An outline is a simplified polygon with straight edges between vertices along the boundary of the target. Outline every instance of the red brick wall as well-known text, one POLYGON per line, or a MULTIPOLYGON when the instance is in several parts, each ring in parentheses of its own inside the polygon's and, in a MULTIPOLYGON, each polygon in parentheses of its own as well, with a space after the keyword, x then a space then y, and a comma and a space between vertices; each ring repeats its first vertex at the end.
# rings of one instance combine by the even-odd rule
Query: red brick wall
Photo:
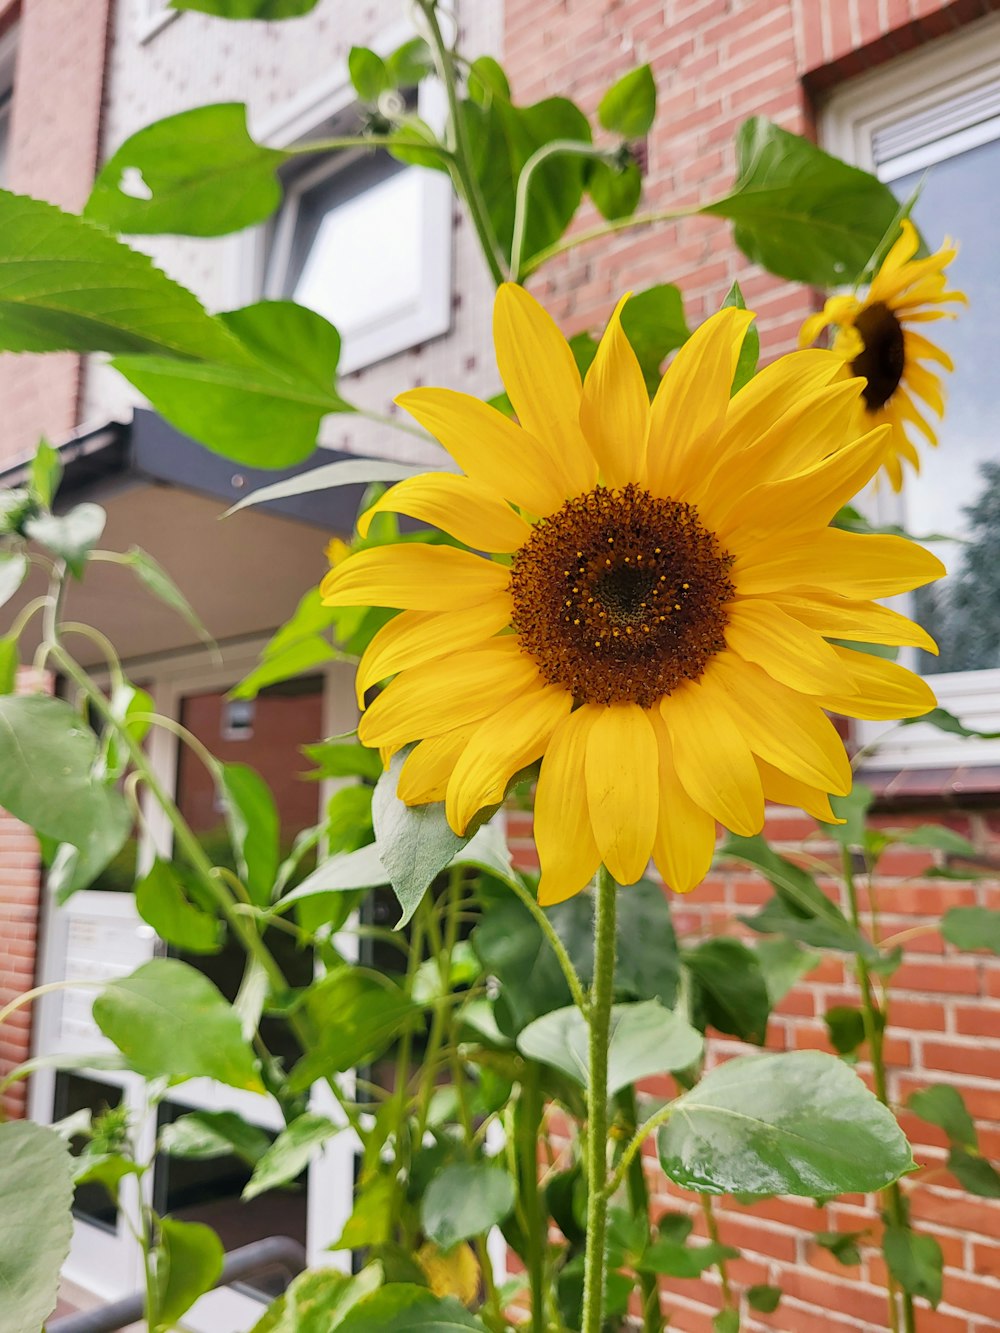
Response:
MULTIPOLYGON (((87 199, 97 164, 110 0, 22 0, 20 6, 9 4, 0 8, 0 24, 19 8, 18 41, 8 163, 10 188, 78 211, 87 199)), ((43 434, 59 441, 77 424, 81 358, 61 353, 55 356, 0 355, 0 465, 31 450, 43 434)))
MULTIPOLYGON (((505 64, 519 103, 566 91, 591 112, 608 85, 631 66, 651 62, 660 97, 643 207, 667 209, 702 201, 726 190, 733 180, 733 133, 745 117, 762 112, 797 132, 810 132, 815 93, 1000 7, 998 0, 553 0, 506 0, 505 64)), ((745 1251, 731 1271, 738 1284, 774 1283, 787 1293, 776 1313, 745 1319, 743 1329, 806 1333, 838 1333, 888 1327, 874 1200, 853 1197, 818 1209, 802 1199, 719 1209, 722 1238, 745 1251), (861 1268, 843 1268, 809 1238, 815 1231, 871 1229, 861 1268)), ((767 357, 789 350, 812 303, 810 292, 778 281, 750 265, 731 245, 727 223, 695 218, 578 247, 548 267, 532 287, 570 332, 601 326, 621 291, 672 280, 681 286, 692 321, 717 309, 734 278, 759 320, 767 357)), ((956 953, 930 927, 908 945, 908 961, 896 976, 888 1046, 892 1097, 902 1101, 912 1089, 943 1081, 959 1087, 977 1121, 984 1153, 1000 1158, 1000 959, 956 953)), ((923 1170, 907 1187, 915 1219, 937 1235, 946 1253, 944 1300, 937 1314, 922 1305, 917 1322, 921 1333, 980 1333, 1000 1327, 1000 1203, 965 1196, 944 1169, 944 1138, 908 1114, 902 1115, 923 1170)), ((885 934, 930 923, 948 906, 974 902, 1000 908, 1000 887, 922 880, 933 854, 900 849, 887 855, 878 888, 885 934)), ((832 956, 781 1004, 769 1027, 771 1049, 828 1048, 821 1015, 832 1004, 857 1003, 857 990, 838 958, 832 956)), ((770 897, 768 886, 741 869, 721 872, 674 907, 678 931, 696 938, 715 930, 741 930, 734 918, 770 897)), ((715 1273, 697 1281, 674 1282, 665 1300, 673 1328, 708 1333, 721 1300, 715 1273)), ((948 812, 947 822, 996 855, 1000 818, 994 809, 948 812)), ((793 849, 815 828, 807 818, 772 811, 768 832, 779 848, 793 849)), ((663 1207, 692 1206, 658 1174, 650 1156, 651 1182, 663 1207)), ((524 816, 514 815, 514 831, 523 863, 533 855, 524 816)), ((709 1042, 712 1061, 746 1048, 724 1037, 709 1042)), ((941 818, 942 810, 886 816, 889 824, 941 818)), ((594 214, 580 218, 581 228, 600 222, 594 214)))

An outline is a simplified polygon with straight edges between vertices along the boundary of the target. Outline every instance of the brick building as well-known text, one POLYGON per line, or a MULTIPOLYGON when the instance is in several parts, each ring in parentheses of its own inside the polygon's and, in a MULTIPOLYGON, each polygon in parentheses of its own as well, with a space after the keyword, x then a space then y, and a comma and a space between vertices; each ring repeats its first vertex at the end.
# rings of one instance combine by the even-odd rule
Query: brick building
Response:
MULTIPOLYGON (((501 53, 519 103, 565 91, 590 110, 610 83, 634 63, 652 63, 661 99, 648 153, 644 208, 670 208, 722 194, 732 181, 733 131, 749 114, 765 114, 879 173, 902 193, 928 172, 917 215, 934 245, 948 229, 964 241, 956 279, 980 297, 955 334, 958 365, 942 450, 898 510, 884 493, 873 501, 883 516, 927 533, 959 527, 993 453, 989 413, 995 409, 995 337, 990 330, 992 194, 1000 187, 1000 12, 990 0, 470 0, 459 0, 466 49, 501 53)), ((157 703, 222 752, 276 774, 293 771, 296 744, 350 716, 351 689, 335 666, 315 673, 300 691, 263 696, 255 711, 230 707, 222 697, 320 570, 326 533, 350 522, 350 505, 256 513, 219 526, 217 516, 258 475, 206 457, 146 412, 133 417, 130 390, 102 365, 68 357, 0 357, 0 468, 9 480, 40 433, 65 444, 68 487, 109 510, 108 546, 144 545, 170 569, 225 649, 221 669, 198 654, 183 626, 107 574, 73 592, 79 617, 105 628, 157 703)), ((97 164, 144 123, 206 101, 245 100, 256 135, 283 146, 335 124, 351 105, 344 60, 355 42, 389 50, 407 35, 396 0, 354 6, 322 0, 312 15, 288 24, 224 24, 193 14, 171 15, 161 0, 25 0, 0 6, 0 87, 7 185, 79 209, 97 164)), ((299 234, 305 219, 340 208, 362 241, 369 190, 395 190, 423 244, 367 332, 349 305, 339 312, 353 397, 383 412, 393 394, 416 382, 441 383, 487 396, 497 388, 488 337, 491 289, 468 232, 433 173, 416 185, 410 171, 373 179, 348 158, 290 177, 279 225, 215 242, 158 237, 147 248, 214 310, 300 290, 309 249, 299 234)), ((550 265, 534 289, 570 332, 600 326, 621 290, 677 281, 692 323, 713 312, 736 277, 758 318, 766 358, 791 349, 814 296, 748 266, 721 220, 693 218, 580 245, 550 265)), ((897 985, 888 1045, 894 1096, 940 1081, 959 1086, 978 1122, 983 1151, 1000 1158, 1000 960, 952 951, 931 928, 914 940, 897 985)), ((754 1315, 744 1327, 800 1333, 884 1328, 881 1258, 868 1243, 861 1268, 842 1268, 810 1239, 815 1231, 877 1228, 870 1200, 850 1198, 818 1210, 800 1199, 720 1210, 722 1239, 744 1249, 733 1280, 781 1285, 786 1295, 775 1315, 754 1315)), ((36 855, 24 830, 0 819, 0 1003, 35 980, 129 970, 151 950, 149 936, 111 881, 77 897, 64 913, 41 911, 36 855)), ((918 725, 886 737, 866 770, 889 825, 945 818, 995 863, 1000 853, 1000 744, 957 741, 918 725)), ((944 1138, 912 1116, 903 1118, 925 1168, 910 1191, 915 1221, 929 1223, 946 1252, 944 1299, 938 1312, 920 1311, 923 1333, 981 1333, 1000 1324, 1000 1203, 965 1196, 944 1170, 944 1138)), ((936 853, 898 849, 887 855, 878 891, 886 934, 926 924, 951 904, 1000 905, 998 884, 927 879, 936 853)), ((118 1221, 85 1198, 69 1272, 103 1298, 139 1285, 118 1221)), ((780 1005, 768 1037, 775 1048, 826 1046, 822 1012, 855 996, 842 964, 831 956, 780 1005)), ((972 725, 1000 729, 1000 650, 986 636, 935 681, 942 702, 972 725)), ((0 1032, 0 1070, 28 1052, 95 1047, 86 1002, 56 997, 0 1032)), ((350 1199, 350 1163, 332 1152, 315 1167, 296 1213, 281 1220, 317 1254, 337 1231, 350 1199)), ((724 870, 675 907, 679 933, 722 928, 769 895, 746 871, 724 870)), ((128 1076, 41 1074, 32 1082, 29 1112, 45 1121, 99 1096, 132 1097, 128 1076)), ((707 1331, 719 1303, 715 1275, 675 1284, 667 1299, 672 1328, 707 1331)), ((165 732, 154 742, 162 775, 206 833, 217 815, 165 732)), ((331 418, 322 443, 338 450, 401 454, 400 436, 331 418)), ((158 1207, 182 1203, 232 1231, 224 1199, 196 1197, 192 1180, 156 1179, 158 1207)), ((204 1304, 204 1328, 252 1317, 253 1301, 223 1293, 204 1304)), ((780 845, 795 846, 812 831, 812 822, 775 809, 767 832, 780 845)), ((134 851, 140 859, 165 837, 155 820, 134 851)), ((531 855, 522 817, 510 829, 521 857, 531 855)), ((172 1107, 212 1104, 190 1089, 172 1107)), ((242 1220, 241 1240, 274 1220, 242 1220)), ((282 809, 289 835, 307 815, 282 809)), ((950 615, 948 603, 920 608, 933 617, 950 615)), ((737 1047, 714 1038, 716 1056, 737 1047)), ((6 1109, 24 1111, 15 1091, 6 1109)))

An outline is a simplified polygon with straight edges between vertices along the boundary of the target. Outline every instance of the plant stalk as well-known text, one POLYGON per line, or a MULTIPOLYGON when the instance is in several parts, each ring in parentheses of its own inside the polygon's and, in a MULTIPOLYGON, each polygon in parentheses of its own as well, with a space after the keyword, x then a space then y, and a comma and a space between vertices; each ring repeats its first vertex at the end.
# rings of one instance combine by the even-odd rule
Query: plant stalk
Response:
MULTIPOLYGON (((652 1238, 649 1217, 650 1201, 641 1152, 632 1154, 626 1166, 625 1178, 630 1209, 633 1216, 645 1218, 647 1240, 652 1238)), ((643 1333, 662 1333, 664 1325, 660 1303, 659 1285, 656 1273, 642 1272, 639 1279, 642 1296, 642 1307, 643 1333)), ((618 1103, 628 1131, 634 1139, 638 1131, 638 1108, 634 1086, 630 1086, 618 1093, 618 1103)))
MULTIPOLYGON (((873 996, 870 969, 862 955, 856 955, 855 966, 860 995, 863 1024, 873 1072, 874 1090, 879 1101, 890 1110, 883 1042, 883 1031, 878 1020, 880 1016, 873 996)), ((916 1328, 914 1303, 911 1294, 901 1288, 890 1275, 888 1279, 888 1297, 890 1321, 894 1333, 899 1329, 899 1312, 901 1308, 903 1333, 915 1333, 916 1328)), ((880 1192, 893 1225, 909 1230, 908 1211, 898 1181, 894 1181, 880 1192)), ((845 847, 842 858, 843 870, 851 921, 857 931, 861 928, 859 902, 850 851, 845 847)))
POLYGON ((601 1333, 604 1309, 608 1197, 606 1193, 608 1113, 608 1053, 615 964, 617 883, 603 865, 598 872, 596 883, 594 974, 589 1013, 589 1074, 587 1094, 587 1236, 581 1333, 601 1333))

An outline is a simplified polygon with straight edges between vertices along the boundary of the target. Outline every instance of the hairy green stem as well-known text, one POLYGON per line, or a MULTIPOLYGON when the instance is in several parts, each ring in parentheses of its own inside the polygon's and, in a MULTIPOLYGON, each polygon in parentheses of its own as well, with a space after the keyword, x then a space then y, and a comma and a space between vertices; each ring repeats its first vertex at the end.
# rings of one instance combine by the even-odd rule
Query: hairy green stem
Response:
POLYGON ((523 253, 527 227, 529 191, 534 174, 547 160, 558 155, 587 157, 596 160, 613 161, 617 154, 584 141, 566 139, 551 141, 541 146, 527 159, 518 176, 515 198, 515 209, 512 236, 510 266, 511 280, 521 282, 523 253))
POLYGON ((679 219, 699 214, 702 210, 698 205, 687 208, 656 211, 617 219, 596 227, 576 232, 544 248, 524 262, 520 276, 522 281, 551 259, 579 246, 626 229, 679 219))
MULTIPOLYGON (((649 1191, 640 1151, 632 1154, 625 1168, 625 1176, 631 1216, 643 1218, 647 1240, 651 1239, 649 1191)), ((641 1273, 639 1278, 642 1295, 642 1309, 643 1333, 662 1333, 663 1323, 657 1274, 647 1271, 641 1273)), ((618 1104, 626 1126, 633 1139, 638 1132, 638 1106, 634 1087, 630 1085, 618 1094, 618 1104)))
POLYGON ((602 865, 597 874, 594 937, 594 974, 589 1014, 589 1075, 587 1093, 587 1229, 581 1333, 601 1333, 604 1311, 607 1209, 608 1053, 615 964, 617 886, 609 871, 602 865))
MULTIPOLYGON (((870 970, 864 958, 859 953, 854 960, 859 989, 863 1024, 873 1072, 874 1089, 879 1101, 890 1110, 883 1042, 884 1023, 879 1023, 881 1015, 874 1000, 870 970)), ((887 1282, 890 1322, 894 1333, 899 1329, 899 1312, 901 1308, 903 1333, 916 1333, 914 1299, 889 1275, 887 1282)), ((894 1181, 879 1193, 885 1204, 885 1210, 893 1225, 909 1230, 908 1211, 898 1181, 894 1181)), ((844 879, 852 924, 857 931, 861 929, 860 911, 851 853, 845 847, 842 860, 844 879)))

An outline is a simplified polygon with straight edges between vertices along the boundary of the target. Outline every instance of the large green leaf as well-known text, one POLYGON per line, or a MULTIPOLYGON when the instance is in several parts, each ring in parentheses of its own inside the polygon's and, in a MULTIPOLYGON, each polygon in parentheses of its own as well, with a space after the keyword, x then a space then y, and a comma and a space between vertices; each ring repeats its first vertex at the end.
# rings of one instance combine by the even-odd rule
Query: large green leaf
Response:
POLYGON ((217 316, 221 328, 232 331, 239 358, 187 360, 159 355, 117 355, 112 364, 150 401, 155 409, 174 426, 219 454, 250 466, 280 468, 302 461, 314 451, 320 422, 325 415, 355 410, 337 392, 335 380, 341 342, 336 328, 317 313, 289 301, 265 301, 217 316))
POLYGON ((663 363, 670 352, 681 346, 690 335, 683 308, 683 299, 679 288, 672 284, 658 284, 634 295, 625 305, 621 318, 622 326, 642 368, 647 389, 653 395, 660 381, 663 363))
POLYGON ((329 1333, 340 1327, 341 1320, 358 1301, 380 1285, 382 1278, 381 1265, 374 1262, 353 1277, 332 1268, 318 1268, 300 1274, 254 1326, 250 1333, 329 1333))
MULTIPOLYGON (((700 1058, 703 1048, 702 1036, 680 1016, 652 1000, 639 1003, 613 1006, 608 1054, 608 1092, 610 1096, 644 1077, 688 1068, 700 1058)), ((589 1084, 588 1024, 575 1005, 545 1014, 524 1028, 517 1040, 518 1049, 526 1056, 559 1069, 585 1088, 589 1084)))
POLYGON ((122 1052, 132 1069, 148 1078, 166 1078, 173 1083, 196 1077, 208 1077, 237 1088, 263 1093, 253 1052, 243 1037, 238 1016, 209 979, 193 967, 175 959, 157 957, 131 974, 109 983, 93 1003, 93 1018, 106 1037, 122 1052))
POLYGON ((651 68, 646 64, 626 73, 603 96, 597 108, 598 121, 606 129, 627 139, 637 139, 646 135, 651 128, 655 117, 656 103, 656 87, 651 68))
POLYGON ((124 142, 100 170, 83 215, 123 234, 170 233, 194 236, 221 236, 267 220, 280 203, 282 194, 276 171, 290 154, 256 144, 248 133, 245 106, 235 102, 199 107, 162 119, 137 132, 124 142))
POLYGON ((260 1158, 242 1195, 244 1201, 293 1180, 302 1172, 324 1144, 342 1128, 326 1117, 312 1112, 305 1112, 292 1121, 260 1158))
POLYGON ((779 276, 817 286, 830 287, 849 283, 859 276, 898 215, 898 202, 887 186, 868 173, 830 156, 805 138, 789 133, 763 117, 752 117, 741 126, 736 139, 737 179, 730 195, 703 206, 701 212, 727 217, 734 223, 734 239, 749 259, 779 276))
POLYGON ((236 855, 239 872, 253 902, 260 906, 266 906, 270 903, 280 860, 280 820, 276 804, 267 783, 256 770, 245 764, 227 763, 222 766, 221 781, 227 826, 236 855))
POLYGON ((788 1194, 812 1197, 878 1190, 914 1167, 909 1146, 893 1116, 840 1059, 820 1052, 806 1051, 737 1058, 713 1070, 674 1103, 673 1115, 658 1135, 659 1162, 668 1176, 684 1188, 716 1194, 733 1193, 752 1195, 788 1194))
POLYGON ((170 7, 174 9, 195 11, 227 19, 272 21, 302 16, 310 12, 316 7, 318 0, 170 0, 170 7))
POLYGON ((395 1283, 381 1288, 359 1301, 336 1328, 338 1333, 464 1333, 468 1330, 485 1333, 485 1327, 480 1320, 452 1298, 440 1298, 432 1294, 427 1288, 409 1284, 395 1283))
POLYGON ((421 1203, 421 1223, 427 1236, 442 1250, 448 1250, 461 1241, 484 1234, 507 1218, 513 1209, 515 1201, 515 1190, 513 1178, 500 1167, 481 1162, 477 1163, 456 1163, 447 1166, 430 1181, 421 1203))
POLYGON ((85 869, 75 876, 85 881, 92 870, 95 875, 121 847, 131 828, 132 818, 121 795, 93 777, 93 767, 99 755, 96 737, 67 702, 49 697, 0 695, 0 806, 44 836, 78 849, 85 869))
POLYGON ((73 1198, 72 1163, 67 1144, 55 1130, 25 1120, 0 1124, 0 1323, 5 1333, 37 1333, 56 1305, 61 1267, 69 1252, 73 1227, 71 1213, 73 1198))
POLYGON ((771 1002, 765 978, 757 954, 736 939, 722 937, 704 941, 694 949, 683 953, 682 960, 695 979, 697 987, 696 1008, 701 1018, 720 1032, 731 1034, 759 1045, 764 1043, 771 1002))
POLYGON ((160 1133, 159 1147, 170 1155, 197 1160, 204 1160, 234 1154, 253 1167, 271 1145, 271 1140, 264 1130, 231 1111, 194 1111, 164 1126, 160 1133))
POLYGON ((917 1233, 904 1226, 891 1225, 886 1227, 883 1236, 883 1251, 889 1271, 903 1289, 912 1296, 925 1298, 935 1309, 941 1300, 942 1288, 943 1255, 939 1243, 931 1236, 917 1233))
POLYGON ((91 222, 34 199, 0 190, 0 350, 41 352, 66 350, 80 352, 145 353, 226 361, 241 360, 239 345, 223 324, 208 315, 192 294, 157 269, 146 255, 134 251, 91 222))
POLYGON ((304 992, 298 1003, 311 1020, 317 1035, 307 1054, 296 1064, 289 1077, 291 1091, 304 1091, 317 1079, 335 1073, 344 1072, 381 1054, 419 1015, 419 1009, 394 982, 378 973, 346 965, 330 973, 304 992))
POLYGON ((221 1276, 224 1260, 223 1246, 215 1231, 201 1223, 163 1218, 159 1220, 159 1242, 155 1251, 155 1299, 156 1313, 152 1322, 155 1329, 170 1330, 201 1296, 214 1287, 221 1276))
POLYGON ((223 926, 218 919, 189 900, 178 877, 167 863, 157 860, 135 888, 136 911, 166 943, 186 952, 209 954, 218 952, 223 943, 223 926))

